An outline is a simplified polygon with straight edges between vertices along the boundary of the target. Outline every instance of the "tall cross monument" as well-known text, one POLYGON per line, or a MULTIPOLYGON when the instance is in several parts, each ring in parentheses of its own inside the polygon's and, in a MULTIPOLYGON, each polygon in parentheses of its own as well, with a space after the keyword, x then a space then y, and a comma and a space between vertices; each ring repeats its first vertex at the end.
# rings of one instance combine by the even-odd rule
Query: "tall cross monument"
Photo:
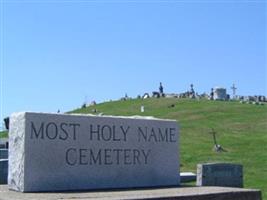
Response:
POLYGON ((232 84, 234 85, 230 88, 233 90, 233 97, 231 98, 236 99, 236 93, 237 87, 236 89, 235 84, 232 84))

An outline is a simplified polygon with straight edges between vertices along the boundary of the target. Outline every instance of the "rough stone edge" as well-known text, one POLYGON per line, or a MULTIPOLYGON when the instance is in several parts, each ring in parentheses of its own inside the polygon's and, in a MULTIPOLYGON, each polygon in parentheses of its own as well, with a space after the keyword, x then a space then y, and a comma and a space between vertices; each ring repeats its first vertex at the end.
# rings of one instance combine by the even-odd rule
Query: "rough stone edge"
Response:
POLYGON ((22 112, 18 113, 13 113, 10 118, 9 142, 9 155, 8 176, 8 185, 9 189, 19 191, 24 191, 24 178, 25 150, 25 139, 26 117, 26 113, 22 112))
POLYGON ((79 116, 84 117, 88 116, 90 117, 107 118, 111 118, 128 119, 134 119, 149 120, 166 121, 172 121, 177 122, 177 120, 171 119, 164 119, 158 118, 151 116, 142 116, 138 115, 128 116, 123 116, 105 115, 97 115, 91 114, 73 113, 54 113, 38 112, 24 111, 26 112, 22 112, 14 113, 15 114, 27 113, 34 114, 43 114, 52 115, 69 116, 79 116))
POLYGON ((201 186, 202 184, 202 176, 200 176, 202 173, 203 164, 197 164, 197 168, 196 179, 196 186, 201 186))

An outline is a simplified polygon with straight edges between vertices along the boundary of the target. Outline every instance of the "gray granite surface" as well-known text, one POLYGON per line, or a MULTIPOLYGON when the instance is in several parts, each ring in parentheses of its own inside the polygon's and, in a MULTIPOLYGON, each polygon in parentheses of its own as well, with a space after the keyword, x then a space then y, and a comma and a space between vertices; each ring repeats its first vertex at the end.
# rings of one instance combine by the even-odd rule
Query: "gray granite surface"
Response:
POLYGON ((33 113, 25 112, 27 113, 16 113, 11 115, 10 122, 9 171, 8 181, 10 189, 23 192, 44 191, 78 190, 89 189, 119 188, 161 186, 179 185, 180 181, 179 170, 179 134, 177 122, 173 120, 163 120, 145 117, 126 117, 75 115, 59 114, 33 113))

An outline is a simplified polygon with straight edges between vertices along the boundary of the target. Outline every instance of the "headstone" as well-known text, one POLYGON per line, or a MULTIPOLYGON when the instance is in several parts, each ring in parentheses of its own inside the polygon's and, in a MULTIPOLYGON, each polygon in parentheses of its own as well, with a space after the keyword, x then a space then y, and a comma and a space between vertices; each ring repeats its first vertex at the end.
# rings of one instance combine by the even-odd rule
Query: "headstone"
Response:
POLYGON ((227 92, 225 88, 219 87, 215 87, 214 94, 213 98, 215 99, 213 100, 227 100, 227 92))
POLYGON ((0 159, 0 184, 7 184, 8 170, 8 159, 0 159))
POLYGON ((8 131, 9 129, 9 121, 10 121, 9 117, 5 117, 7 118, 4 118, 5 127, 8 131))
POLYGON ((190 90, 189 94, 190 92, 189 96, 191 99, 195 99, 196 95, 193 87, 195 86, 192 84, 190 84, 190 90))
POLYGON ((150 98, 149 94, 147 93, 146 93, 141 97, 144 99, 150 98))
POLYGON ((174 93, 168 93, 170 94, 165 94, 165 98, 178 98, 179 95, 174 93))
POLYGON ((8 149, 0 149, 0 159, 8 159, 8 149))
POLYGON ((197 180, 196 185, 199 186, 217 186, 238 187, 243 187, 243 169, 242 165, 225 163, 212 163, 208 164, 198 164, 197 167, 197 180))
POLYGON ((154 92, 156 91, 152 92, 152 97, 156 98, 160 98, 160 93, 158 92, 154 92))
POLYGON ((161 96, 164 94, 163 89, 162 83, 160 81, 159 92, 161 96))
POLYGON ((210 100, 214 100, 214 90, 215 89, 211 88, 210 96, 210 100))
POLYGON ((122 188, 145 187, 179 185, 180 181, 179 170, 179 135, 177 122, 173 120, 163 120, 145 117, 116 117, 81 115, 58 114, 28 113, 16 113, 11 116, 9 137, 10 142, 9 157, 9 175, 8 180, 9 188, 13 190, 25 192, 46 191, 79 190, 114 188, 122 188))

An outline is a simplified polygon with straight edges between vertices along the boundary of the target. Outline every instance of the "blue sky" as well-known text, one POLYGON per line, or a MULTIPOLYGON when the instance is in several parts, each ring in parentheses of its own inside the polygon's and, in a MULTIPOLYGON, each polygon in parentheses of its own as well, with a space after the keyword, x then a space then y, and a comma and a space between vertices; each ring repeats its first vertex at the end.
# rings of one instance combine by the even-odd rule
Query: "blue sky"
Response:
POLYGON ((223 86, 231 94, 230 87, 234 82, 237 87, 237 95, 267 95, 266 30, 266 1, 111 1, 23 1, 1 0, 1 118, 8 116, 13 112, 30 111, 55 112, 59 109, 63 112, 79 107, 85 100, 89 102, 93 100, 100 102, 112 99, 118 99, 126 94, 134 98, 139 94, 158 90, 159 82, 163 83, 165 92, 176 93, 187 91, 192 82, 195 86, 196 92, 201 93, 205 92, 209 93, 211 88, 215 86, 223 86))

